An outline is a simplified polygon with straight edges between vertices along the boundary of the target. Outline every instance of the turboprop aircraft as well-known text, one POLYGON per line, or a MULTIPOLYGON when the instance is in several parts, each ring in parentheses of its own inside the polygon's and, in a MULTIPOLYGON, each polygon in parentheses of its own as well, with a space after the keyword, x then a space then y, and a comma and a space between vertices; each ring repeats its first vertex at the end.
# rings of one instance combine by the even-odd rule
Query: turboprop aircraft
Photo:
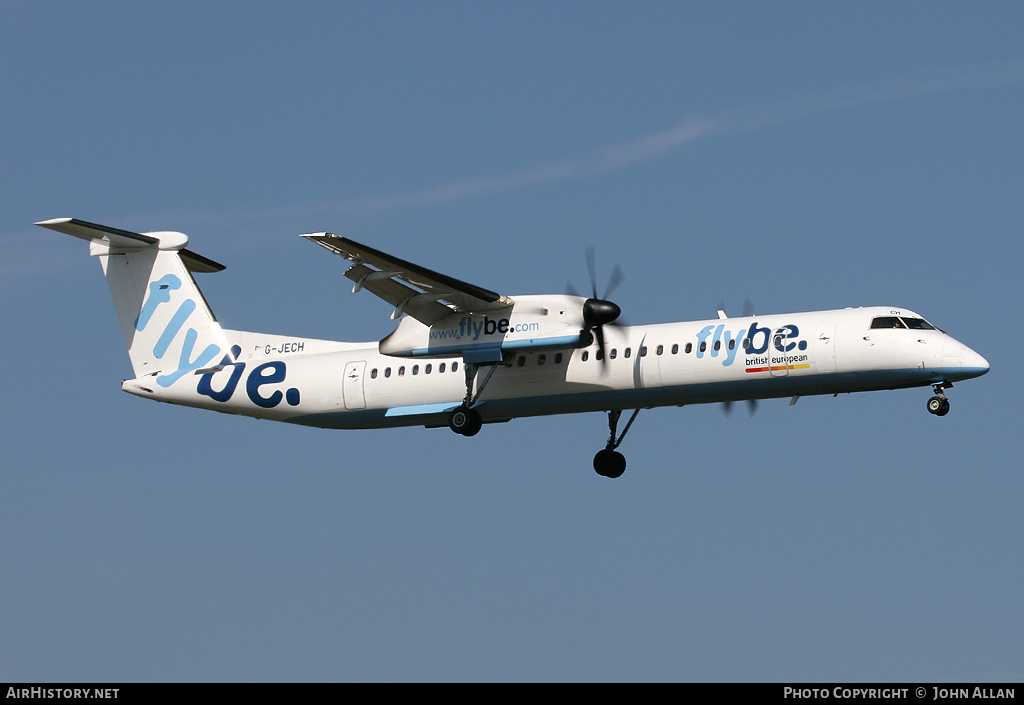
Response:
POLYGON ((222 329, 192 275, 220 271, 225 267, 186 248, 188 236, 177 232, 137 233, 69 218, 42 221, 36 225, 87 240, 105 275, 128 347, 135 378, 122 381, 124 392, 159 401, 322 428, 359 429, 408 426, 447 427, 464 436, 474 436, 482 425, 521 417, 600 411, 608 414, 609 438, 592 463, 600 475, 619 478, 627 463, 617 450, 640 410, 663 406, 742 401, 803 396, 931 386, 935 390, 926 407, 937 417, 949 413, 946 391, 956 382, 986 374, 990 364, 980 355, 908 309, 888 306, 731 318, 719 309, 717 319, 629 326, 619 320, 621 309, 607 297, 622 277, 617 267, 605 295, 598 297, 592 255, 588 261, 593 295, 503 295, 431 270, 328 232, 301 236, 350 262, 344 276, 393 307, 396 330, 378 342, 338 342, 222 329), (623 410, 632 412, 621 434, 617 429, 623 410))

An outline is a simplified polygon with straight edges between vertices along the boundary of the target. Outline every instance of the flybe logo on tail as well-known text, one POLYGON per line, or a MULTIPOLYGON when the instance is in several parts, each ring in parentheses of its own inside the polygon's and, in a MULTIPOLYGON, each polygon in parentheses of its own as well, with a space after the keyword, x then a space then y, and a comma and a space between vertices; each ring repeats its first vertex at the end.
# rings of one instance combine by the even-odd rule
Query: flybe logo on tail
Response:
MULTIPOLYGON (((183 376, 208 364, 221 351, 218 346, 211 344, 201 351, 194 360, 192 356, 199 334, 194 328, 188 328, 183 341, 177 369, 168 374, 157 376, 156 383, 165 388, 171 386, 183 376)), ((150 282, 149 293, 135 322, 135 331, 142 332, 147 328, 157 309, 171 300, 171 292, 180 288, 182 284, 181 279, 173 274, 167 274, 157 280, 150 282)), ((154 358, 162 359, 169 347, 197 306, 194 300, 186 298, 181 303, 158 338, 152 351, 154 358)))
MULTIPOLYGON (((292 406, 299 405, 300 396, 298 388, 290 388, 283 392, 279 390, 267 391, 266 386, 283 382, 287 373, 286 363, 279 361, 273 361, 254 367, 246 377, 245 390, 248 397, 257 406, 269 409, 277 406, 283 401, 292 406)), ((200 334, 191 326, 185 331, 177 370, 156 378, 157 383, 166 389, 186 374, 206 367, 221 351, 218 345, 209 344, 193 359, 193 353, 200 334)), ((236 344, 220 363, 220 368, 231 367, 232 371, 221 389, 213 389, 213 371, 201 375, 197 388, 198 393, 219 402, 227 402, 232 398, 246 368, 245 362, 236 362, 242 350, 236 344)), ((149 284, 149 293, 135 321, 135 329, 141 333, 151 322, 156 311, 164 304, 170 303, 172 292, 181 288, 182 280, 174 274, 168 274, 149 284)), ((162 359, 198 305, 194 299, 186 298, 180 304, 157 339, 152 352, 157 359, 162 359)))
MULTIPOLYGON (((807 341, 800 339, 800 331, 796 325, 789 324, 773 329, 760 326, 756 321, 748 327, 733 331, 728 330, 725 323, 706 325, 697 335, 696 358, 701 359, 706 357, 721 358, 722 366, 731 366, 735 361, 741 349, 746 356, 763 356, 771 350, 771 355, 807 350, 807 341)), ((806 358, 806 354, 799 357, 806 358)))

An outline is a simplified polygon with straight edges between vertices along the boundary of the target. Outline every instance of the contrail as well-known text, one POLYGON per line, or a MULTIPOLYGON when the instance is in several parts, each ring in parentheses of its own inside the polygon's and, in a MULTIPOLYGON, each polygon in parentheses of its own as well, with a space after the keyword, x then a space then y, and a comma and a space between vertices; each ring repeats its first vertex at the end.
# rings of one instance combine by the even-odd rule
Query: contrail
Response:
MULTIPOLYGON (((988 89, 1024 83, 1024 61, 965 67, 931 75, 871 82, 836 90, 817 93, 710 114, 692 115, 667 128, 594 149, 581 155, 508 172, 455 180, 408 191, 316 201, 301 201, 256 209, 201 211, 187 209, 125 216, 128 222, 153 223, 175 222, 217 228, 238 228, 241 223, 260 222, 264 227, 270 219, 322 219, 347 214, 364 214, 438 205, 522 190, 546 184, 601 175, 664 157, 700 140, 752 132, 809 118, 817 115, 946 92, 988 89)), ((5 236, 3 240, 20 241, 21 236, 5 236)))
MULTIPOLYGON (((930 76, 879 81, 711 114, 690 116, 669 128, 598 148, 573 158, 552 161, 507 173, 456 180, 401 193, 362 196, 314 202, 297 202, 258 209, 202 211, 184 210, 122 216, 121 222, 194 224, 209 228, 238 229, 244 223, 258 222, 263 226, 275 219, 316 218, 432 206, 526 189, 548 183, 591 177, 661 158, 702 139, 752 132, 805 119, 825 113, 946 92, 988 89, 1024 83, 1024 61, 965 67, 930 76)), ((36 245, 24 245, 23 233, 3 233, 0 240, 9 251, 25 250, 0 270, 0 288, 34 272, 52 269, 57 255, 42 258, 36 245)), ((257 244, 250 238, 236 240, 256 248, 257 244)))
POLYGON ((748 132, 797 121, 819 114, 949 91, 998 87, 1024 81, 1024 61, 967 68, 928 78, 891 80, 746 107, 710 116, 692 116, 665 130, 649 133, 620 143, 609 145, 580 156, 497 175, 462 179, 403 193, 364 196, 317 204, 315 209, 337 211, 382 210, 442 204, 477 197, 519 190, 549 182, 594 176, 662 157, 696 141, 710 137, 748 132))

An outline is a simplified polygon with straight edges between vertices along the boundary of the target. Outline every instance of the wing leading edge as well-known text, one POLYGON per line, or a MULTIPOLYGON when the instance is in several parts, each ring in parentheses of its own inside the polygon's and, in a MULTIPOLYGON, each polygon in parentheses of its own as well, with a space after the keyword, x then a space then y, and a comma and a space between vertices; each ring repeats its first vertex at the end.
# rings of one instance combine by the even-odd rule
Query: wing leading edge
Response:
POLYGON ((376 249, 331 233, 315 233, 301 236, 354 263, 343 275, 355 282, 353 293, 365 289, 395 307, 391 317, 395 320, 404 313, 428 326, 453 313, 472 313, 508 307, 513 303, 511 299, 496 292, 476 286, 387 254, 376 249))

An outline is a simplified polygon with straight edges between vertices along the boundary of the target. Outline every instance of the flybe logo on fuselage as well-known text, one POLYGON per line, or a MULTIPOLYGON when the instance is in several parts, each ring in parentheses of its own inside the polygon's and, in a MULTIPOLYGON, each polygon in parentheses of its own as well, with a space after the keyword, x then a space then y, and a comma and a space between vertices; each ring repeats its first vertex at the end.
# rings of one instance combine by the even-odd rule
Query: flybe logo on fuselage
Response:
POLYGON ((798 354, 807 349, 807 341, 800 339, 800 331, 796 325, 788 324, 774 328, 762 327, 755 321, 748 328, 744 327, 734 331, 728 329, 726 323, 712 324, 706 326, 697 333, 696 358, 701 359, 708 357, 717 359, 721 357, 722 366, 730 366, 735 362, 738 354, 742 349, 746 366, 770 364, 773 356, 789 353, 789 357, 797 356, 806 359, 806 355, 798 354))

